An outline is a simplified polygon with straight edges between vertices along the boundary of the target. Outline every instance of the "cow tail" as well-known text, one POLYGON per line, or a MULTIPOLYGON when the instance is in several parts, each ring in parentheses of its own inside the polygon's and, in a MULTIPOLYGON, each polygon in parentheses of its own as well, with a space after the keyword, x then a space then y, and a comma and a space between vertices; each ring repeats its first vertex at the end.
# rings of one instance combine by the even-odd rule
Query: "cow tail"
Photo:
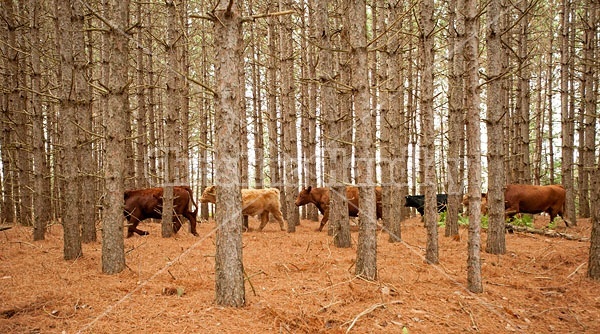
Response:
POLYGON ((186 187, 186 190, 189 194, 190 201, 189 199, 190 207, 192 204, 195 208, 194 212, 193 210, 192 213, 195 215, 193 216, 197 216, 198 210, 199 209, 196 203, 193 198, 193 193, 191 188, 190 187, 186 187))

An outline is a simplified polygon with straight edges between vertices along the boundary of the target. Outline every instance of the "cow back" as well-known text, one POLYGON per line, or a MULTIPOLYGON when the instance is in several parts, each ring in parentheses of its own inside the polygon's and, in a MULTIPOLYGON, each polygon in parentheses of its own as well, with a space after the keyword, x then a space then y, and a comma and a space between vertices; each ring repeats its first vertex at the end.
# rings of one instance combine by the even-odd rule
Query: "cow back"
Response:
POLYGON ((281 206, 280 201, 280 194, 278 189, 274 188, 269 188, 265 189, 242 189, 242 214, 252 216, 258 215, 264 212, 271 212, 275 210, 279 211, 281 206))
POLYGON ((562 214, 562 206, 563 208, 566 193, 563 187, 559 185, 540 186, 534 185, 511 184, 506 186, 505 195, 505 208, 508 210, 517 210, 518 212, 525 213, 535 214, 543 212, 548 212, 552 209, 555 213, 560 211, 562 214))

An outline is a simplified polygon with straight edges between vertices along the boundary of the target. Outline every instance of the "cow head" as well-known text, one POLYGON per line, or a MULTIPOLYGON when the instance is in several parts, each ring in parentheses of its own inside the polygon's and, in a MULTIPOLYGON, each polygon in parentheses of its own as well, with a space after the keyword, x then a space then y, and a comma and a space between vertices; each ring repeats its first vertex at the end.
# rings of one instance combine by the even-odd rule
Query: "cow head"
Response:
POLYGON ((302 189, 299 193, 295 202, 295 205, 298 206, 307 205, 305 204, 311 203, 312 198, 311 193, 312 188, 313 187, 309 186, 306 188, 302 189))
POLYGON ((205 188, 200 199, 201 204, 202 203, 216 203, 216 191, 215 186, 210 186, 206 188, 205 188))

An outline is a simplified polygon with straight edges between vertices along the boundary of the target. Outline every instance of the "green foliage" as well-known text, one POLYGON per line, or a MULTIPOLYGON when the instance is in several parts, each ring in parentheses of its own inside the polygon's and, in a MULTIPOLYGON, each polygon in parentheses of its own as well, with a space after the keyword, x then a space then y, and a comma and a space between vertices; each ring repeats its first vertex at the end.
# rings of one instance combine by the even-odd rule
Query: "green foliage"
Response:
POLYGON ((409 331, 407 327, 403 327, 402 332, 402 334, 409 334, 409 331))
POLYGON ((516 226, 520 226, 533 227, 533 216, 528 214, 524 214, 526 215, 516 215, 509 219, 509 223, 516 226))
MULTIPOLYGON (((469 220, 467 215, 463 215, 462 213, 459 213, 458 218, 458 224, 461 225, 466 226, 469 224, 469 220)), ((447 211, 440 213, 439 217, 440 219, 438 222, 438 226, 443 227, 445 227, 445 224, 447 216, 447 211)), ((487 228, 488 226, 488 216, 486 215, 482 215, 481 218, 481 227, 483 228, 487 228)))
POLYGON ((549 225, 548 223, 548 228, 551 229, 556 229, 556 228, 558 224, 557 219, 559 217, 555 217, 554 220, 550 221, 549 225))
POLYGON ((443 211, 445 212, 440 213, 439 216, 438 226, 441 227, 445 227, 446 218, 447 214, 447 211, 443 211))

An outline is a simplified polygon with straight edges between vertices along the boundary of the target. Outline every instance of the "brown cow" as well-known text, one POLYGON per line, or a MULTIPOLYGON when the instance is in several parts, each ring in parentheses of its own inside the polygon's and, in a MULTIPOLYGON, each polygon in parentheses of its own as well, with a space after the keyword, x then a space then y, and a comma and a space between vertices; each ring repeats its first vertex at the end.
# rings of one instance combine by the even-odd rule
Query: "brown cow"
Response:
MULTIPOLYGON (((269 213, 271 213, 278 222, 282 231, 285 230, 284 225, 284 221, 281 210, 280 197, 279 189, 274 188, 269 188, 265 189, 241 189, 242 199, 242 214, 246 216, 253 216, 260 215, 261 223, 259 227, 259 231, 263 230, 269 220, 269 213)), ((204 191, 200 200, 203 203, 216 203, 216 192, 215 186, 209 186, 204 191)))
MULTIPOLYGON (((317 187, 313 188, 310 186, 305 188, 299 193, 295 202, 295 206, 302 206, 311 203, 315 204, 318 209, 323 216, 318 231, 322 231, 324 225, 328 222, 329 216, 329 187, 317 187)), ((348 212, 350 217, 358 217, 359 209, 359 191, 357 187, 351 186, 346 186, 346 197, 348 201, 348 212)), ((378 219, 381 219, 382 215, 382 202, 381 187, 375 187, 376 199, 376 214, 378 219)))
POLYGON ((569 223, 564 219, 563 215, 566 192, 562 185, 552 185, 542 186, 519 184, 510 184, 506 186, 505 195, 505 212, 507 216, 512 216, 518 213, 523 213, 536 214, 544 212, 549 213, 551 223, 556 216, 561 216, 565 222, 565 226, 569 227, 569 223))
MULTIPOLYGON (((134 232, 140 235, 148 235, 148 232, 137 229, 137 225, 142 221, 149 218, 162 219, 163 188, 145 188, 147 189, 126 190, 124 193, 124 199, 125 203, 124 210, 124 214, 128 222, 128 238, 132 236, 134 232)), ((173 186, 173 207, 175 214, 173 217, 173 229, 176 234, 182 225, 180 218, 182 216, 188 219, 190 223, 190 230, 193 235, 198 236, 196 229, 196 218, 198 207, 194 201, 192 191, 189 186, 173 186), (191 212, 192 205, 196 208, 191 212)))

